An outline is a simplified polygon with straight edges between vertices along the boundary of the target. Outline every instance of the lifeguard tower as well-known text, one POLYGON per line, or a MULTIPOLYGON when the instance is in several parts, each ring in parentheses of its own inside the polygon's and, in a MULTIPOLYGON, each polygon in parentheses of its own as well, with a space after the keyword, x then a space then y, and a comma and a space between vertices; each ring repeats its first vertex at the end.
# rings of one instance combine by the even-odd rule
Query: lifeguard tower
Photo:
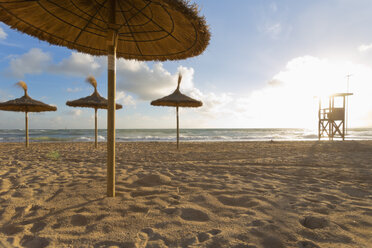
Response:
POLYGON ((330 141, 336 138, 342 138, 342 140, 345 140, 345 128, 346 130, 345 121, 345 107, 346 97, 353 95, 352 93, 337 93, 329 96, 328 108, 322 108, 322 100, 319 96, 319 117, 318 132, 318 136, 319 140, 324 137, 328 137, 330 141))

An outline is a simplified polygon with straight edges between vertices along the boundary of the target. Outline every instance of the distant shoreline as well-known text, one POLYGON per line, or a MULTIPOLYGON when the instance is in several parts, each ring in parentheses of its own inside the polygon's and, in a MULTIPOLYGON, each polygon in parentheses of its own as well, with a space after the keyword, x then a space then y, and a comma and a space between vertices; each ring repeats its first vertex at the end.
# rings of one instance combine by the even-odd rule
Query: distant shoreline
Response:
MULTIPOLYGON (((326 140, 320 140, 322 141, 314 140, 263 140, 261 141, 256 140, 252 141, 184 141, 180 143, 180 147, 182 147, 182 143, 187 144, 198 144, 202 145, 227 143, 232 144, 250 144, 254 143, 261 144, 265 144, 269 143, 276 144, 292 144, 296 143, 301 144, 307 144, 311 143, 318 144, 330 144, 335 143, 333 144, 344 143, 346 144, 351 143, 358 143, 360 142, 365 143, 372 144, 372 140, 332 140, 334 141, 326 140)), ((40 142, 30 142, 30 146, 38 144, 60 145, 73 144, 89 145, 91 143, 94 145, 94 142, 84 142, 78 141, 79 142, 61 141, 44 141, 40 142)), ((176 145, 176 141, 116 141, 116 144, 141 144, 141 143, 145 144, 149 144, 149 145, 157 143, 167 145, 176 145)), ((0 142, 0 145, 18 145, 24 142, 0 142)), ((99 145, 103 145, 107 143, 105 142, 98 142, 99 145)))
MULTIPOLYGON (((317 130, 292 128, 286 128, 268 129, 270 128, 254 129, 250 128, 244 129, 180 129, 180 142, 215 142, 222 141, 226 142, 243 141, 313 141, 318 140, 317 130)), ((91 129, 31 129, 29 132, 30 142, 94 142, 94 131, 91 129)), ((149 141, 172 142, 176 140, 176 129, 116 129, 116 142, 145 142, 149 141)), ((24 130, 16 129, 0 129, 0 142, 24 142, 25 135, 24 130)), ((346 138, 348 140, 372 140, 372 127, 365 129, 350 129, 346 138)), ((105 129, 98 129, 98 142, 105 142, 107 134, 105 129)))

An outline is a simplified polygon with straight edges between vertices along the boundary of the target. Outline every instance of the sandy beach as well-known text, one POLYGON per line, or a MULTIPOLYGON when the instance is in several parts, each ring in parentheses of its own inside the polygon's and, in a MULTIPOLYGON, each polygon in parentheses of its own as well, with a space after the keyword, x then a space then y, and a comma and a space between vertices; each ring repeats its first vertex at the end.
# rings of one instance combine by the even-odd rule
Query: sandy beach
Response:
POLYGON ((174 143, 137 142, 117 144, 116 188, 117 198, 106 198, 106 143, 100 143, 97 151, 92 143, 31 143, 30 149, 25 149, 23 143, 0 143, 0 247, 221 247, 249 248, 258 247, 272 248, 289 247, 313 248, 318 247, 372 247, 372 141, 348 141, 342 142, 227 142, 181 143, 181 148, 178 152, 174 143))

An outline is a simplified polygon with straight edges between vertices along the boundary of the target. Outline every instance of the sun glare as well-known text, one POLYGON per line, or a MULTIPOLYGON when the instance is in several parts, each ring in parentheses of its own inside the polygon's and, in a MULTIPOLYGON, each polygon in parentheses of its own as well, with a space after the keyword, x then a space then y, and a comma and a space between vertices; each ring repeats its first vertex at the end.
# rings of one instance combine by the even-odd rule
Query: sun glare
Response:
POLYGON ((327 97, 332 94, 337 93, 347 93, 347 75, 351 73, 354 75, 350 80, 349 91, 355 93, 349 100, 350 120, 354 127, 364 126, 368 125, 368 115, 372 110, 372 104, 369 100, 370 85, 367 83, 372 81, 372 73, 371 69, 363 65, 355 64, 349 61, 335 61, 307 56, 303 57, 294 59, 288 63, 285 69, 273 77, 276 83, 252 94, 249 101, 256 106, 253 110, 255 116, 260 119, 263 125, 270 123, 280 127, 293 127, 316 128, 317 125, 318 97, 324 98, 323 103, 328 101, 327 97))

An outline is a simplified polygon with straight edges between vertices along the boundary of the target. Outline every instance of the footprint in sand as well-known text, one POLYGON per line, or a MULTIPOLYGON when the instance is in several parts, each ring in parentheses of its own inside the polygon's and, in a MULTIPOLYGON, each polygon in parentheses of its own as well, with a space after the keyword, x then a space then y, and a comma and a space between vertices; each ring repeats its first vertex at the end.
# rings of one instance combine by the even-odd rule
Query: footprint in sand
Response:
POLYGON ((87 217, 83 215, 79 214, 77 214, 71 217, 71 224, 75 226, 86 226, 88 223, 89 222, 87 217))
POLYGON ((141 213, 147 213, 149 210, 149 208, 145 206, 139 205, 131 205, 129 208, 129 210, 134 212, 141 213))
POLYGON ((263 239, 261 243, 264 248, 285 248, 285 247, 280 239, 276 237, 270 236, 268 236, 263 239))
POLYGON ((220 234, 222 231, 218 229, 213 229, 211 230, 210 230, 206 232, 199 233, 197 237, 199 242, 201 243, 206 241, 210 239, 214 236, 220 234))
POLYGON ((154 231, 154 229, 150 228, 145 228, 140 231, 142 232, 139 232, 139 235, 142 235, 144 237, 147 235, 147 238, 148 242, 153 241, 162 240, 164 241, 165 239, 161 234, 154 231), (146 234, 146 235, 144 235, 142 234, 146 234))
POLYGON ((222 231, 218 229, 213 229, 207 232, 211 234, 214 236, 220 234, 222 231))
POLYGON ((250 197, 246 196, 236 197, 224 196, 220 196, 217 198, 222 204, 235 207, 243 207, 248 208, 253 207, 259 205, 259 203, 250 199, 250 197))
POLYGON ((204 242, 208 240, 212 237, 212 234, 205 232, 201 232, 203 233, 199 233, 198 236, 198 240, 200 243, 204 242))
POLYGON ((34 224, 30 230, 33 233, 39 232, 43 230, 46 226, 47 224, 45 222, 41 221, 40 222, 34 223, 34 224))
POLYGON ((10 236, 13 235, 14 235, 23 231, 24 229, 24 227, 19 226, 15 224, 7 224, 9 225, 4 225, 1 230, 1 232, 5 234, 10 236))
POLYGON ((30 248, 43 248, 48 246, 50 242, 49 239, 41 237, 37 237, 28 235, 25 235, 21 240, 21 242, 20 242, 23 247, 30 248))
MULTIPOLYGON (((195 246, 198 241, 197 237, 191 237, 181 240, 181 247, 195 247, 194 244, 195 246)), ((196 246, 199 247, 201 246, 196 246)))
POLYGON ((163 229, 169 228, 174 226, 181 227, 183 224, 181 222, 177 221, 172 221, 168 222, 161 222, 154 225, 154 227, 158 228, 163 229))
POLYGON ((326 227, 329 225, 329 221, 323 217, 309 216, 306 217, 299 221, 305 227, 311 229, 317 229, 326 227))
POLYGON ((173 207, 169 207, 162 210, 162 211, 169 215, 180 215, 181 213, 181 209, 173 207))
POLYGON ((27 206, 25 207, 16 207, 15 210, 15 214, 12 218, 13 220, 19 218, 23 216, 28 212, 31 207, 32 206, 27 206))
POLYGON ((202 222, 209 221, 210 218, 209 218, 208 214, 207 214, 202 211, 196 209, 190 208, 183 208, 182 210, 181 208, 181 213, 180 217, 185 220, 190 221, 195 221, 202 222))

